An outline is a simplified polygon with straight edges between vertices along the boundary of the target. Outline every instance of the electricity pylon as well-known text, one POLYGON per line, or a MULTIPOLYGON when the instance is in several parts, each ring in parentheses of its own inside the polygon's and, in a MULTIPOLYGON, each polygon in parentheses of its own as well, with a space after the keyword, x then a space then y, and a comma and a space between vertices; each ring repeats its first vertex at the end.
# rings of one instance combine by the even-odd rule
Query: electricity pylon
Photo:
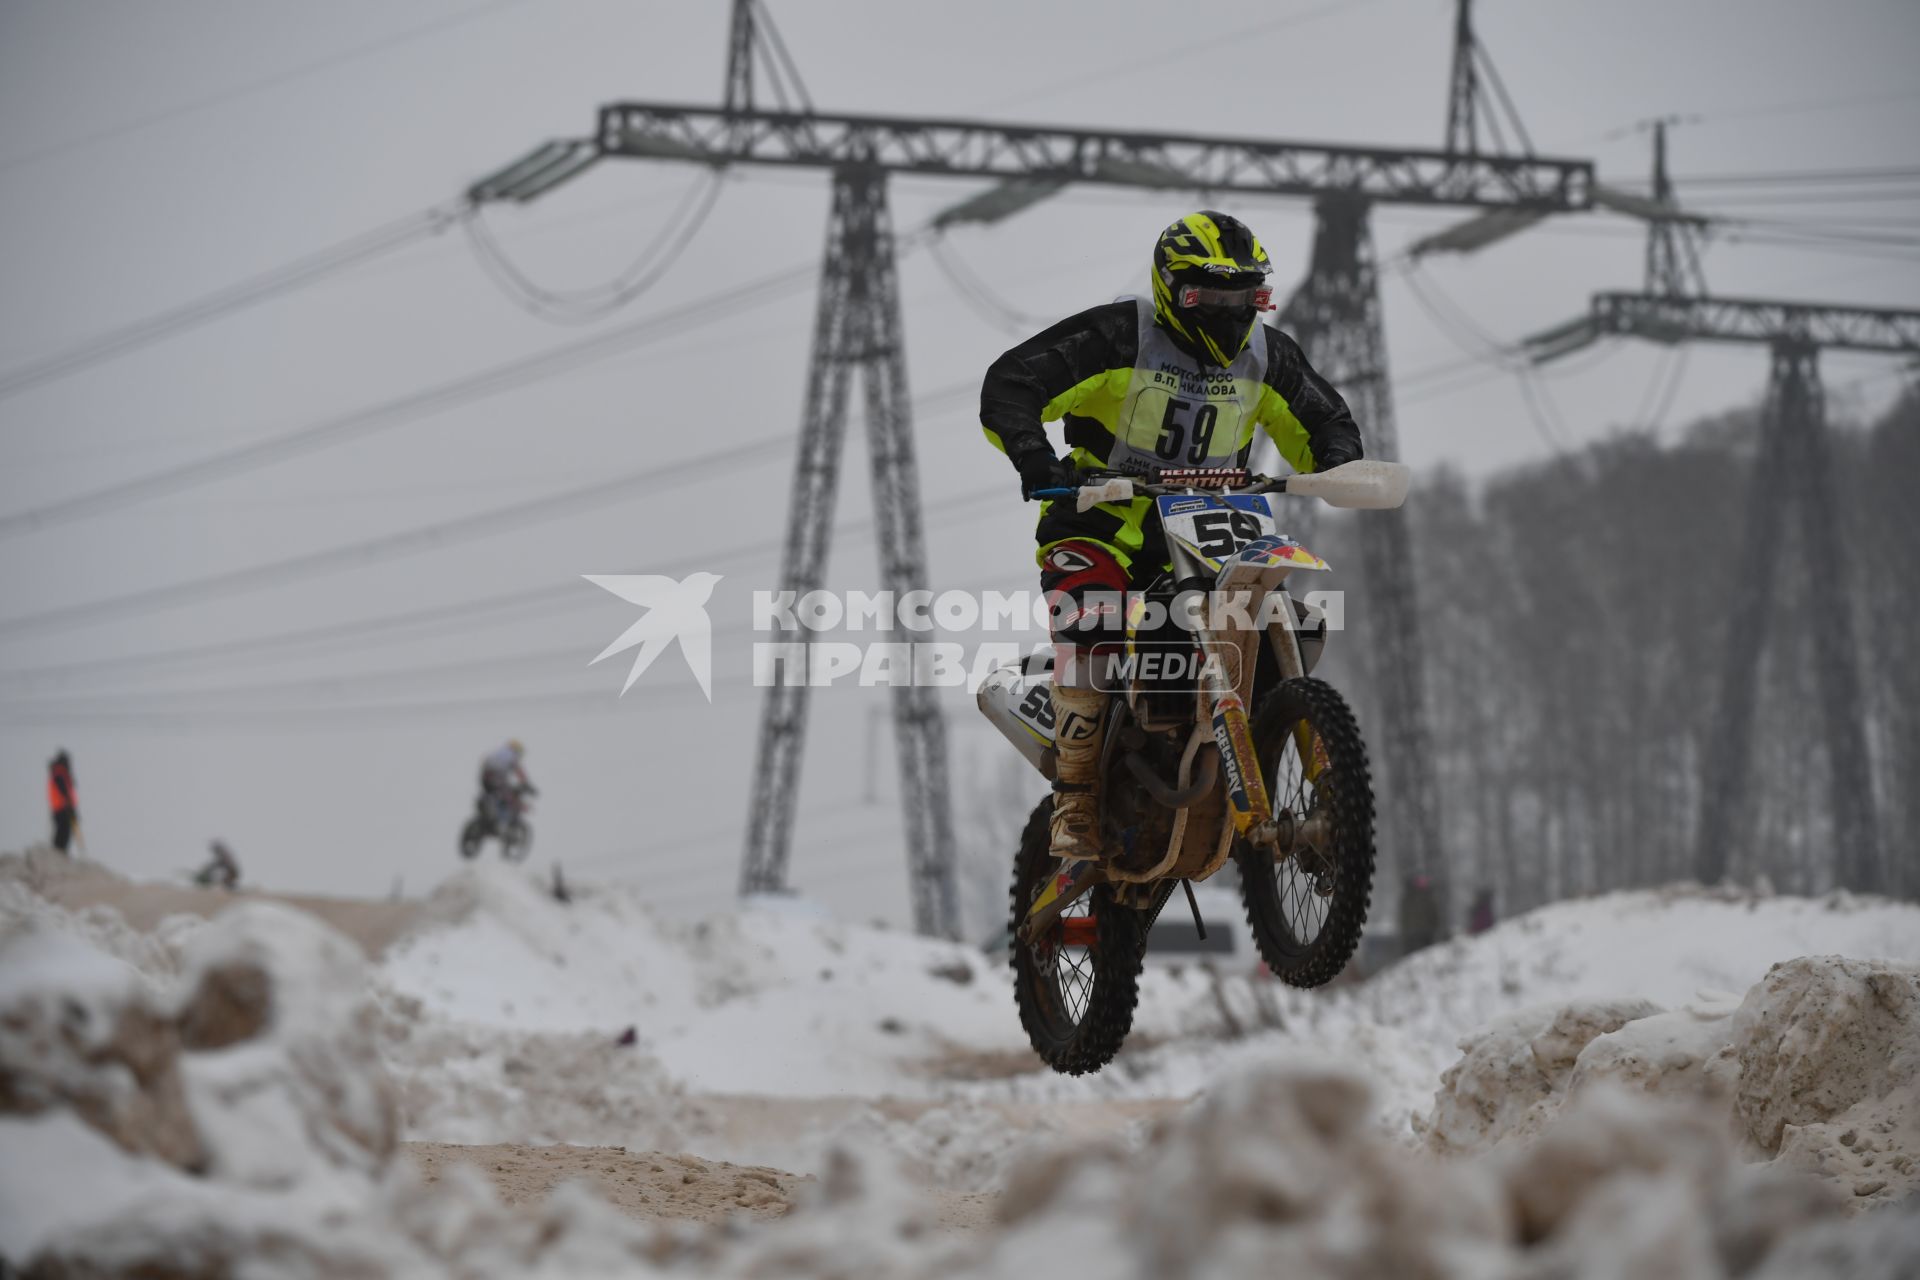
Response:
MULTIPOLYGON (((781 587, 801 595, 820 587, 823 580, 852 374, 862 374, 882 585, 897 600, 927 584, 927 573, 909 409, 894 237, 886 199, 886 169, 854 161, 833 169, 833 195, 781 576, 781 587)), ((958 926, 944 722, 932 687, 911 682, 895 685, 893 715, 907 834, 910 890, 916 927, 922 933, 954 937, 958 926)), ((804 662, 770 686, 764 706, 741 887, 745 894, 783 890, 804 739, 809 688, 804 662)))
MULTIPOLYGON (((1423 873, 1432 879, 1436 902, 1449 903, 1450 885, 1439 833, 1440 816, 1424 684, 1413 540, 1405 511, 1374 511, 1357 521, 1360 557, 1370 611, 1364 620, 1370 685, 1378 701, 1380 723, 1370 734, 1380 783, 1382 843, 1402 874, 1423 873)), ((1341 390, 1362 430, 1368 457, 1397 461, 1400 454, 1388 369, 1376 256, 1371 236, 1368 200, 1340 194, 1324 196, 1315 205, 1316 227, 1307 279, 1291 298, 1279 322, 1295 336, 1318 372, 1341 390)), ((1443 928, 1452 912, 1442 909, 1443 928)))
POLYGON ((1553 360, 1607 335, 1637 336, 1668 344, 1714 341, 1767 345, 1772 362, 1727 621, 1718 700, 1704 754, 1700 818, 1695 847, 1695 877, 1710 885, 1726 877, 1731 850, 1745 838, 1758 676, 1767 640, 1779 621, 1775 590, 1784 553, 1798 550, 1810 579, 1822 582, 1816 677, 1822 703, 1837 883, 1858 891, 1876 891, 1883 881, 1849 561, 1840 532, 1818 356, 1822 349, 1909 355, 1920 352, 1920 312, 1709 296, 1700 261, 1700 240, 1714 220, 1682 210, 1667 168, 1667 128, 1684 118, 1667 115, 1641 123, 1654 137, 1650 200, 1596 186, 1595 203, 1647 220, 1648 236, 1643 293, 1597 293, 1586 316, 1527 340, 1534 362, 1553 360), (1776 530, 1796 525, 1800 537, 1781 540, 1776 530))
POLYGON ((1774 594, 1783 559, 1797 552, 1821 591, 1815 674, 1821 697, 1837 883, 1853 891, 1875 892, 1883 879, 1858 647, 1855 636, 1852 567, 1841 535, 1818 358, 1822 349, 1920 356, 1920 311, 1750 299, 1605 293, 1594 296, 1587 316, 1526 341, 1535 362, 1558 358, 1607 335, 1628 335, 1666 343, 1708 341, 1766 345, 1771 352, 1771 372, 1727 621, 1718 703, 1706 750, 1695 871, 1709 885, 1725 878, 1730 850, 1742 839, 1753 747, 1752 732, 1760 661, 1781 616, 1774 594))
MULTIPOLYGON (((1452 920, 1450 866, 1442 844, 1440 802, 1425 689, 1414 541, 1405 511, 1372 512, 1358 522, 1360 558, 1367 588, 1370 685, 1378 697, 1380 720, 1373 737, 1380 774, 1382 842, 1402 874, 1423 873, 1431 880, 1444 932, 1452 920)), ((1360 424, 1369 456, 1398 461, 1399 448, 1370 215, 1376 197, 1341 189, 1318 198, 1309 273, 1278 319, 1295 336, 1318 371, 1342 391, 1360 424)), ((1533 145, 1497 71, 1474 32, 1471 0, 1457 0, 1444 154, 1472 162, 1509 154, 1509 133, 1522 158, 1532 158, 1533 145), (1483 131, 1494 144, 1491 153, 1482 147, 1483 131)), ((1537 204, 1482 205, 1483 213, 1451 236, 1429 238, 1420 248, 1473 248, 1524 229, 1551 211, 1537 204)))
MULTIPOLYGON (((850 375, 856 364, 863 374, 878 505, 895 507, 882 515, 883 572, 890 584, 923 585, 927 577, 919 530, 894 260, 897 252, 886 205, 886 177, 896 172, 997 180, 999 188, 965 203, 962 220, 995 221, 1073 182, 1176 191, 1326 197, 1359 221, 1353 244, 1368 244, 1362 294, 1371 299, 1373 367, 1384 369, 1365 215, 1374 203, 1464 207, 1538 215, 1590 208, 1593 167, 1589 161, 1432 150, 819 112, 812 109, 758 0, 736 0, 724 106, 717 108, 625 101, 602 107, 594 138, 552 143, 472 189, 474 199, 526 199, 604 157, 822 169, 832 175, 834 197, 788 526, 782 589, 806 590, 824 571, 850 375), (756 53, 769 70, 786 67, 801 108, 755 106, 752 67, 756 53)), ((917 927, 927 933, 953 935, 952 835, 947 808, 943 727, 930 691, 899 691, 895 703, 917 927)), ((806 718, 807 686, 776 685, 767 694, 741 884, 746 891, 777 890, 786 884, 806 718)), ((1415 672, 1415 696, 1390 695, 1386 740, 1424 743, 1415 672), (1415 729, 1403 730, 1394 717, 1412 717, 1415 729)), ((1440 869, 1430 821, 1416 819, 1411 826, 1428 828, 1417 864, 1440 869)), ((1382 607, 1411 619, 1407 597, 1389 595, 1382 607)), ((1345 275, 1362 276, 1357 258, 1345 275)), ((1391 415, 1383 395, 1376 410, 1391 415)))

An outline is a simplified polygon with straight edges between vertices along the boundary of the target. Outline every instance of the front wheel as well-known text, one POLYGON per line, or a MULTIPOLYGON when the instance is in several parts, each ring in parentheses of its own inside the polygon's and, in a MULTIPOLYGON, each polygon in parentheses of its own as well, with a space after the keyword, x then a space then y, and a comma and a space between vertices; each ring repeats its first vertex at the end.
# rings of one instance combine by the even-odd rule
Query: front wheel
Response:
POLYGON ((1100 1069, 1115 1056, 1131 1027, 1144 951, 1145 927, 1141 914, 1115 900, 1109 885, 1097 885, 1072 906, 1040 937, 1023 944, 1017 934, 1030 906, 1067 863, 1049 855, 1049 825, 1054 799, 1047 795, 1034 810, 1022 834, 1011 892, 1012 963, 1019 1016, 1034 1049, 1053 1070, 1075 1076, 1100 1069))
POLYGON ((1281 855, 1241 838, 1235 847, 1243 900, 1258 951, 1275 976, 1295 987, 1317 987, 1339 975, 1358 945, 1369 907, 1375 857, 1370 773, 1364 744, 1345 700, 1326 682, 1304 677, 1286 681, 1265 694, 1250 724, 1277 826, 1287 835, 1291 850, 1281 855))

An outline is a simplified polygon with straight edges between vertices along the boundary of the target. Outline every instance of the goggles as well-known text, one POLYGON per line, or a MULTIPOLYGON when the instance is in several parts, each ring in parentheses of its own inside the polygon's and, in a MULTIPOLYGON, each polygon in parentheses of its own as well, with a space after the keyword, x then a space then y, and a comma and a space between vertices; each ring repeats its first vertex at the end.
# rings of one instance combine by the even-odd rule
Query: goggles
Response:
POLYGON ((1233 289, 1208 287, 1182 284, 1173 286, 1172 290, 1176 305, 1184 310, 1202 307, 1251 307, 1258 311, 1274 310, 1273 291, 1270 286, 1263 284, 1233 289))

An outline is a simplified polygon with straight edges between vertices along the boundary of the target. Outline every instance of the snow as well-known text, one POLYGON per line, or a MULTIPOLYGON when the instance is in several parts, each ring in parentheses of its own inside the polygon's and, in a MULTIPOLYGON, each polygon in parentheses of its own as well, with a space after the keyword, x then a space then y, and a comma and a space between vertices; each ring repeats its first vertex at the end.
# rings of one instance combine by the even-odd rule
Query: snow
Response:
POLYGON ((144 1202, 161 1198, 175 1190, 176 1179, 166 1167, 155 1162, 134 1160, 71 1112, 51 1112, 27 1118, 0 1121, 7 1153, 0 1170, 0 1258, 23 1259, 37 1255, 49 1242, 76 1234, 94 1222, 131 1215, 144 1202), (75 1195, 76 1188, 85 1188, 85 1195, 75 1195))
POLYGON ((382 967, 382 980, 432 1015, 456 1022, 540 1032, 591 1032, 612 1039, 628 1027, 677 1084, 698 1092, 861 1097, 915 1088, 915 1071, 959 1045, 978 1051, 1016 1051, 1025 1045, 1004 989, 985 958, 973 949, 832 921, 785 909, 755 909, 688 923, 662 922, 646 909, 638 889, 587 892, 562 905, 524 878, 499 868, 478 868, 456 879, 429 905, 455 922, 397 947, 382 967))
POLYGON ((1920 1257, 1909 1211, 1856 1212, 1911 1199, 1920 1144, 1920 908, 1841 897, 1812 900, 1682 889, 1562 903, 1417 956, 1360 986, 1308 993, 1196 966, 1147 972, 1132 1046, 1104 1073, 1073 1080, 1036 1069, 1015 1017, 1004 966, 968 948, 840 922, 779 902, 700 920, 661 919, 638 890, 582 888, 564 904, 512 869, 476 866, 440 887, 415 933, 370 965, 351 941, 307 914, 259 901, 141 935, 107 912, 67 912, 0 878, 0 1145, 0 1255, 100 1274, 257 1268, 286 1274, 995 1276, 1026 1273, 1065 1254, 1096 1273, 1227 1275, 1267 1270, 1280 1257, 1300 1276, 1894 1275, 1920 1257), (426 1188, 397 1154, 400 1137, 471 1143, 570 1141, 779 1163, 820 1178, 790 1219, 710 1231, 639 1224, 578 1187, 512 1212, 468 1169, 426 1188), (998 1218, 959 1235, 935 1229, 926 1190, 1000 1192, 998 1218))
POLYGON ((1801 958, 1775 966, 1732 1015, 1729 1050, 1738 1064, 1733 1106, 1751 1146, 1788 1164, 1844 1182, 1862 1202, 1907 1199, 1920 1183, 1920 967, 1834 957, 1801 958))

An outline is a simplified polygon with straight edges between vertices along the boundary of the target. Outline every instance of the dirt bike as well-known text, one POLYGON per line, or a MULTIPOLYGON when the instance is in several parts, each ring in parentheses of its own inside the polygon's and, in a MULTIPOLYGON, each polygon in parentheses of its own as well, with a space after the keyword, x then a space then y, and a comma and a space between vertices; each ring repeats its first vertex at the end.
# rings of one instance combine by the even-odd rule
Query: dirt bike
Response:
MULTIPOLYGON (((1138 476, 1104 471, 1079 472, 1080 485, 1041 493, 1087 509, 1099 503, 1149 497, 1148 519, 1163 531, 1172 567, 1125 601, 1124 647, 1112 674, 1100 776, 1102 861, 1058 861, 1049 853, 1050 794, 1031 813, 1016 853, 1011 898, 1012 963, 1019 1016, 1035 1051, 1055 1070, 1072 1075, 1098 1070, 1114 1057, 1130 1029, 1148 932, 1175 889, 1206 880, 1232 860, 1259 955, 1277 978, 1301 988, 1325 984, 1341 971, 1358 945, 1369 907, 1374 865, 1373 802, 1366 750, 1353 716, 1337 690, 1309 674, 1326 642, 1326 616, 1292 597, 1284 583, 1296 571, 1328 571, 1328 564, 1279 530, 1272 504, 1277 494, 1317 498, 1335 507, 1390 508, 1404 502, 1409 473, 1397 464, 1361 460, 1320 473, 1273 479, 1238 470, 1156 470, 1138 476)), ((1042 773, 1053 777, 1052 659, 1045 656, 991 671, 978 691, 979 708, 1042 773)))
POLYGON ((522 862, 529 854, 532 834, 526 819, 528 805, 526 797, 534 793, 530 786, 518 786, 507 792, 504 821, 496 820, 494 807, 486 793, 477 798, 474 812, 462 829, 459 838, 459 848, 462 858, 471 860, 479 855, 485 839, 499 838, 503 860, 514 863, 522 862))

